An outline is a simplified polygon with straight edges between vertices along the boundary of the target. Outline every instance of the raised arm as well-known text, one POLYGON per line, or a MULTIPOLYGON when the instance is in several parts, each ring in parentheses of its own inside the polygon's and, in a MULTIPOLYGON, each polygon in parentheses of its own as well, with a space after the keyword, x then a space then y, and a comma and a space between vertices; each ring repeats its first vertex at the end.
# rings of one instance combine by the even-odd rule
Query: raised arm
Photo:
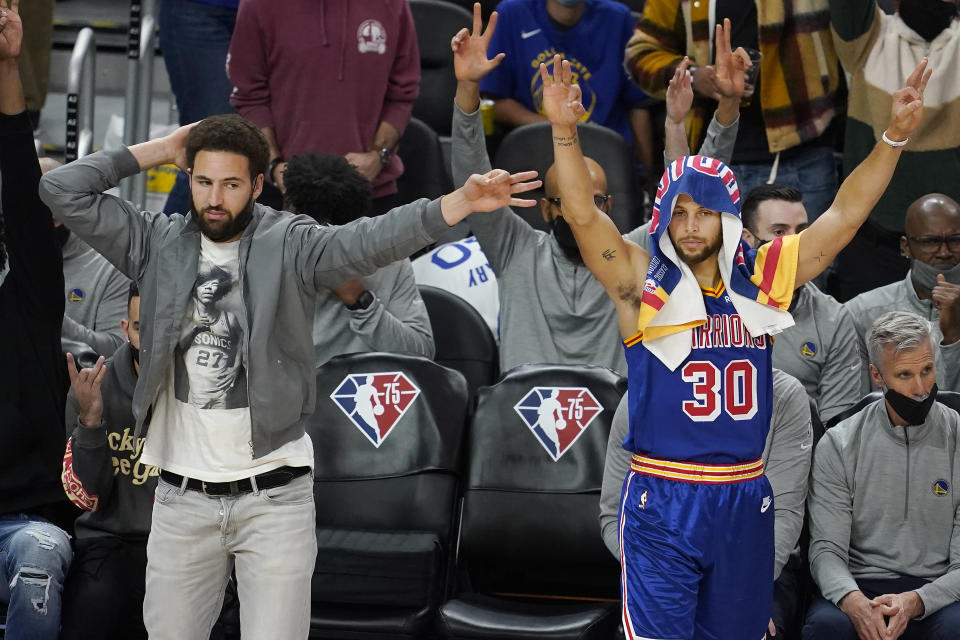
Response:
POLYGON ((878 141, 871 152, 842 184, 832 205, 800 236, 799 257, 796 286, 808 282, 825 270, 840 250, 848 244, 858 229, 863 224, 889 184, 905 144, 922 120, 923 94, 931 73, 925 57, 907 80, 905 87, 893 93, 890 123, 884 135, 889 141, 878 141))
POLYGON ((573 84, 569 62, 557 55, 553 62, 554 76, 549 75, 545 65, 541 63, 540 70, 543 86, 543 107, 552 124, 554 155, 561 200, 564 204, 562 214, 573 231, 585 263, 607 292, 617 309, 621 332, 626 339, 636 333, 636 321, 637 307, 650 257, 648 253, 637 245, 623 238, 613 221, 595 206, 589 172, 580 147, 576 123, 584 111, 580 88, 573 84))

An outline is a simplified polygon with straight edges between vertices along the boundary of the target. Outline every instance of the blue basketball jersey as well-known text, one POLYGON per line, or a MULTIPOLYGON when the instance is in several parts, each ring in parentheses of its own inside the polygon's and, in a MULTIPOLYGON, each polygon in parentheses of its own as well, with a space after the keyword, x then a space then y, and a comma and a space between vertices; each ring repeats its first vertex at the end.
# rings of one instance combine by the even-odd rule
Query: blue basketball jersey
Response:
POLYGON ((628 376, 629 431, 623 445, 629 451, 654 458, 715 464, 726 464, 758 460, 762 455, 772 414, 772 389, 771 338, 766 335, 752 337, 743 324, 722 283, 717 290, 702 289, 707 316, 706 323, 692 330, 692 347, 689 357, 672 372, 644 346, 640 334, 624 342, 628 376))

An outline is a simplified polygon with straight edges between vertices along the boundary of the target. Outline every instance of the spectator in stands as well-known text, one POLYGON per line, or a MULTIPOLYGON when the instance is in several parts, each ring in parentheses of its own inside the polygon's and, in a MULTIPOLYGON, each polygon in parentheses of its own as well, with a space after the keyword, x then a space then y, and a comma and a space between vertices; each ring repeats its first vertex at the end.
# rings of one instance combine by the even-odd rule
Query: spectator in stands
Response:
MULTIPOLYGON (((54 220, 55 234, 61 249, 64 271, 66 307, 63 322, 62 338, 84 344, 100 355, 110 356, 123 341, 121 321, 124 316, 130 281, 99 254, 74 235, 58 221, 54 220)), ((40 158, 42 174, 48 172, 62 164, 50 158, 40 158)))
MULTIPOLYGON (((313 323, 313 335, 317 367, 338 354, 369 351, 406 352, 433 358, 435 351, 432 330, 425 306, 416 286, 412 267, 408 259, 403 259, 380 269, 370 276, 346 281, 335 288, 319 291, 313 323)), ((291 157, 285 173, 285 208, 289 211, 308 215, 322 225, 343 225, 351 223, 364 215, 371 190, 370 182, 342 156, 319 153, 291 157)))
POLYGON ((871 377, 886 395, 828 431, 816 447, 808 504, 811 538, 809 555, 811 572, 822 596, 809 607, 803 634, 805 640, 875 638, 913 638, 927 640, 954 640, 960 627, 960 524, 957 514, 960 503, 956 488, 960 479, 960 450, 957 445, 960 415, 938 402, 930 323, 912 312, 896 311, 881 315, 867 334, 871 377))
MULTIPOLYGON (((254 203, 261 190, 269 159, 269 144, 256 126, 236 115, 220 115, 180 129, 165 137, 111 152, 98 152, 49 173, 41 179, 40 192, 60 220, 129 276, 135 276, 141 292, 141 374, 134 394, 135 440, 146 437, 140 463, 161 467, 149 534, 144 621, 152 640, 202 637, 213 624, 231 566, 236 562, 242 628, 249 637, 304 638, 309 626, 310 583, 316 552, 311 443, 303 428, 315 405, 315 360, 311 334, 316 292, 376 270, 421 248, 474 211, 535 204, 514 195, 540 187, 529 172, 512 175, 500 170, 470 177, 463 187, 434 201, 420 200, 376 219, 362 219, 345 227, 322 227, 309 218, 281 212, 254 203), (191 174, 192 216, 146 214, 120 198, 102 193, 125 177, 173 161, 191 174), (177 389, 187 381, 205 385, 223 375, 225 366, 242 348, 248 384, 238 407, 211 411, 178 399, 177 389), (199 314, 193 291, 202 264, 211 262, 230 273, 234 286, 217 304, 241 320, 242 335, 237 341, 223 335, 220 320, 199 314), (183 351, 178 342, 191 333, 202 343, 183 351), (197 354, 185 363, 185 353, 197 354)), ((219 379, 226 389, 233 380, 219 379)))
POLYGON ((495 339, 499 340, 499 313, 500 307, 497 278, 475 235, 460 240, 444 244, 421 256, 413 261, 413 269, 417 284, 437 287, 457 295, 471 304, 481 315, 489 327, 495 339))
POLYGON ((960 127, 955 126, 960 116, 960 28, 955 0, 897 0, 898 12, 889 16, 877 8, 875 0, 829 0, 829 6, 837 52, 845 70, 851 76, 844 150, 844 172, 848 173, 861 162, 881 137, 892 95, 899 87, 899 73, 891 71, 913 68, 926 56, 935 72, 927 89, 928 100, 924 122, 911 139, 891 184, 852 243, 839 255, 829 281, 830 289, 842 303, 862 292, 894 282, 904 276, 909 266, 900 256, 900 239, 904 231, 904 213, 913 201, 926 193, 939 192, 960 201, 960 127))
POLYGON ((753 93, 741 114, 740 125, 731 165, 743 194, 759 184, 774 182, 793 186, 803 191, 805 207, 814 219, 828 208, 837 190, 837 174, 832 147, 832 131, 829 127, 841 104, 837 93, 840 75, 829 31, 828 0, 815 0, 801 5, 762 0, 744 1, 690 2, 678 0, 647 0, 636 32, 626 50, 626 66, 640 86, 651 96, 663 97, 667 84, 685 55, 692 59, 693 88, 698 97, 688 124, 692 149, 697 147, 714 100, 723 96, 723 88, 717 84, 717 71, 713 64, 714 34, 708 25, 730 18, 732 25, 731 45, 758 50, 763 56, 753 93))
MULTIPOLYGON (((802 384, 790 375, 778 369, 773 369, 773 406, 771 423, 762 457, 766 476, 773 490, 775 555, 774 608, 771 617, 778 639, 790 632, 800 619, 804 576, 800 570, 801 563, 797 546, 804 520, 808 478, 814 437, 811 423, 810 406, 802 384)), ((628 409, 625 394, 615 413, 608 442, 600 501, 600 525, 605 545, 620 561, 619 532, 620 500, 624 481, 630 470, 631 454, 622 447, 628 432, 628 409)))
MULTIPOLYGON (((864 358, 858 347, 857 331, 850 312, 810 281, 796 290, 789 308, 796 324, 777 335, 773 348, 773 364, 801 381, 810 397, 816 401, 821 419, 826 421, 855 404, 869 389, 864 358)), ((795 188, 783 185, 760 185, 747 194, 742 204, 743 238, 754 250, 778 237, 801 233, 809 224, 801 193, 795 188)))
MULTIPOLYGON (((231 84, 226 72, 227 56, 236 19, 239 0, 160 0, 158 11, 159 43, 177 108, 180 126, 195 122, 208 116, 233 112, 230 102, 231 84)), ((179 171, 163 211, 167 214, 188 212, 190 204, 189 176, 179 171)))
POLYGON ((246 0, 240 5, 230 52, 229 77, 234 86, 231 102, 239 113, 262 129, 271 147, 267 178, 283 192, 285 160, 305 152, 320 151, 341 154, 373 184, 371 211, 376 215, 402 203, 389 196, 397 192, 396 180, 404 169, 395 149, 406 126, 419 93, 420 60, 413 20, 407 0, 353 0, 341 3, 290 0, 279 12, 274 0, 246 0))
POLYGON ((861 346, 861 353, 866 354, 866 335, 874 320, 882 313, 894 310, 911 311, 935 323, 932 331, 937 348, 934 353, 937 364, 937 378, 945 390, 960 391, 960 267, 960 204, 943 194, 934 193, 923 196, 910 205, 907 211, 904 236, 900 240, 902 253, 910 260, 910 269, 903 280, 861 294, 844 304, 853 316, 861 346))
POLYGON ((144 438, 134 438, 133 396, 139 373, 140 325, 139 320, 140 297, 135 285, 130 285, 126 316, 121 322, 124 336, 128 341, 105 362, 102 356, 94 367, 77 372, 72 357, 68 356, 71 387, 66 412, 67 446, 63 461, 63 487, 71 501, 85 511, 75 522, 75 556, 64 589, 63 627, 60 640, 83 640, 96 637, 104 640, 146 638, 142 617, 147 539, 150 530, 151 514, 159 469, 140 462, 144 438))
POLYGON ((540 104, 541 87, 538 72, 540 62, 552 60, 554 53, 561 51, 576 63, 575 73, 584 92, 584 103, 588 107, 584 120, 614 129, 634 148, 647 173, 653 166, 653 146, 650 113, 646 109, 652 102, 625 74, 622 67, 623 50, 634 30, 634 19, 626 5, 611 0, 505 0, 496 6, 500 21, 490 42, 490 53, 506 53, 506 62, 493 70, 481 81, 481 91, 495 99, 495 116, 497 121, 513 126, 545 121, 540 104))
POLYGON ((0 546, 0 601, 7 605, 6 634, 7 638, 57 638, 60 621, 62 584, 71 560, 69 535, 54 523, 68 524, 64 509, 70 509, 59 480, 64 439, 62 421, 68 379, 59 343, 63 311, 63 270, 50 212, 37 197, 40 171, 18 71, 18 63, 23 33, 16 0, 0 0, 0 208, 2 212, 5 273, 0 287, 0 357, 5 369, 0 390, 0 546))

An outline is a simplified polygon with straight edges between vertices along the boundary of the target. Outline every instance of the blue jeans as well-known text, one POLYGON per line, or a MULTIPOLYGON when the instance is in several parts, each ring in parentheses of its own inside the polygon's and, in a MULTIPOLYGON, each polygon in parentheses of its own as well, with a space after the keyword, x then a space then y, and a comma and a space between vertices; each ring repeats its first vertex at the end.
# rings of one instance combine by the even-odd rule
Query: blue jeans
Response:
POLYGON ((159 480, 152 515, 152 526, 147 545, 146 594, 144 602, 144 620, 150 640, 207 640, 221 608, 228 579, 235 564, 240 607, 240 621, 243 638, 269 638, 277 640, 303 640, 309 633, 311 584, 317 549, 312 473, 295 478, 284 486, 227 497, 212 497, 159 480))
MULTIPOLYGON (((820 598, 813 602, 808 610, 802 636, 804 640, 859 640, 853 624, 847 615, 830 601, 820 598)), ((960 629, 960 603, 955 602, 941 609, 922 620, 913 620, 909 622, 900 640, 955 640, 960 629)), ((889 593, 897 593, 917 589, 928 581, 920 579, 907 577, 898 579, 881 580, 877 579, 856 581, 866 597, 870 598, 889 593)))
MULTIPOLYGON (((774 183, 796 187, 803 195, 804 205, 811 223, 831 206, 838 190, 838 178, 837 165, 831 148, 824 146, 814 146, 798 152, 786 159, 781 156, 774 183)), ((767 182, 770 177, 772 164, 737 164, 730 167, 735 173, 742 198, 745 198, 751 189, 767 182)))
MULTIPOLYGON (((188 0, 161 0, 158 19, 160 44, 173 93, 176 98, 181 125, 192 123, 208 116, 233 112, 229 99, 232 87, 226 73, 226 59, 236 19, 236 9, 188 0)), ((190 204, 189 183, 186 174, 180 173, 164 207, 164 213, 187 213, 190 204)))
POLYGON ((0 515, 0 601, 8 604, 6 640, 55 640, 59 633, 63 583, 72 558, 69 535, 60 528, 44 520, 31 518, 23 514, 0 515))

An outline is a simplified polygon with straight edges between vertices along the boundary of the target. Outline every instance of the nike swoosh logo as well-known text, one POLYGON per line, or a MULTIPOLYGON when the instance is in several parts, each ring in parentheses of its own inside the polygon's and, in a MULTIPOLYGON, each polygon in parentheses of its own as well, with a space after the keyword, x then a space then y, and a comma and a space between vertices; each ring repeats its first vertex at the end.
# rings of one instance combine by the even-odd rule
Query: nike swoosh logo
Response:
POLYGON ((537 29, 532 31, 526 32, 528 31, 522 31, 521 34, 521 38, 523 39, 527 39, 541 32, 542 29, 537 29))
POLYGON ((806 450, 812 447, 812 443, 807 443, 809 444, 801 444, 800 446, 801 450, 806 450))

